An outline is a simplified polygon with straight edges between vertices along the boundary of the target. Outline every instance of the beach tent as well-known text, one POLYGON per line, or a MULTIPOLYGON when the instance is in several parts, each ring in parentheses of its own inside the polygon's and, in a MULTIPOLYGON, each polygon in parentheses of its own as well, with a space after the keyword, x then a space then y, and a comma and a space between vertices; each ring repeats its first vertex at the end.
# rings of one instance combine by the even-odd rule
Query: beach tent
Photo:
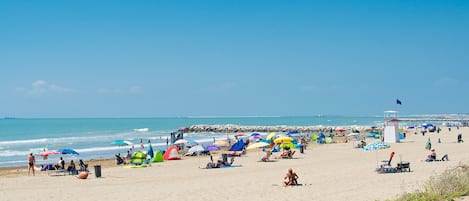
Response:
POLYGON ((154 156, 151 161, 152 163, 159 162, 164 162, 164 158, 162 153, 160 151, 156 151, 155 153, 154 151, 154 156))
POLYGON ((171 146, 171 148, 170 146, 166 152, 165 151, 164 157, 163 155, 164 160, 177 160, 181 159, 181 158, 178 152, 178 147, 176 146, 171 146))
POLYGON ((230 147, 229 151, 242 151, 244 149, 245 145, 243 141, 244 140, 240 140, 234 144, 230 147))
POLYGON ((134 152, 131 158, 130 163, 136 165, 141 164, 145 162, 147 157, 147 154, 143 153, 144 152, 136 151, 138 152, 134 152))

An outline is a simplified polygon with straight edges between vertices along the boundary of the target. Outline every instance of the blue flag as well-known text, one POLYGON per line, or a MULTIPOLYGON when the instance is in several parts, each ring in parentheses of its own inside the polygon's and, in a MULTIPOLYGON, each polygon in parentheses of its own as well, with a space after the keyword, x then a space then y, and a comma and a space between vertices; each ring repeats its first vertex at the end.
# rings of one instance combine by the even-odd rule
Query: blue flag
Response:
POLYGON ((398 99, 396 99, 396 104, 401 105, 402 105, 402 102, 398 99))

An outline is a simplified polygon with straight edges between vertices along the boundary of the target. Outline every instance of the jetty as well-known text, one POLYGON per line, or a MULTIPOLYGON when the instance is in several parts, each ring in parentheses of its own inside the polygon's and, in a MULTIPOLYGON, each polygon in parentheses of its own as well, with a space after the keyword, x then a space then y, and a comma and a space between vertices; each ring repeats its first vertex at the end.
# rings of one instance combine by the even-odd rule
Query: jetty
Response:
POLYGON ((245 126, 239 125, 228 124, 224 125, 193 125, 185 128, 184 131, 186 133, 202 133, 206 132, 221 133, 239 133, 262 132, 266 133, 271 132, 285 132, 296 131, 300 133, 309 133, 322 131, 325 132, 345 132, 354 130, 362 132, 363 131, 370 131, 373 129, 380 129, 378 128, 373 128, 370 126, 317 126, 293 126, 287 125, 265 126, 245 126))

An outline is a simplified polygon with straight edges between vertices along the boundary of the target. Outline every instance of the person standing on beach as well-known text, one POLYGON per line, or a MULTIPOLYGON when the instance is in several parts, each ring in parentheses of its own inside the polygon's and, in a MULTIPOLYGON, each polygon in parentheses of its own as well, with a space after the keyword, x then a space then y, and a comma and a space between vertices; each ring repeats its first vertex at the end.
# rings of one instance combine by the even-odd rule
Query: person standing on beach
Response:
POLYGON ((35 158, 32 153, 30 153, 28 159, 28 176, 29 176, 32 169, 33 175, 34 177, 35 175, 35 171, 34 166, 35 162, 35 158))
POLYGON ((140 142, 140 146, 143 150, 144 148, 143 139, 141 137, 140 142))

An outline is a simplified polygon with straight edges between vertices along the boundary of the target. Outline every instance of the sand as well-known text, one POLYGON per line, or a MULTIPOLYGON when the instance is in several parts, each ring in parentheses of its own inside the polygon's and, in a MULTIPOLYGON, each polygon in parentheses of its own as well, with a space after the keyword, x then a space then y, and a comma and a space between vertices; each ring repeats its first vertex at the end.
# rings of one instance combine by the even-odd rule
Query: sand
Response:
POLYGON ((12 169, 2 169, 0 176, 0 199, 5 201, 71 200, 81 201, 108 200, 190 200, 194 201, 217 200, 274 200, 278 201, 289 200, 337 200, 358 201, 391 199, 406 192, 411 192, 422 188, 424 182, 447 169, 455 168, 460 162, 469 164, 469 149, 468 142, 460 144, 456 143, 456 135, 461 132, 466 138, 469 128, 453 129, 450 133, 445 127, 440 134, 430 133, 425 136, 413 134, 413 130, 407 132, 407 139, 401 143, 391 144, 391 148, 369 153, 353 147, 354 143, 341 143, 317 145, 313 141, 303 155, 297 150, 294 159, 278 159, 274 162, 258 162, 263 153, 256 150, 235 159, 234 165, 241 165, 241 167, 214 169, 202 169, 209 160, 208 157, 186 157, 178 161, 166 161, 162 163, 154 163, 149 168, 127 168, 113 165, 112 161, 102 162, 102 177, 97 179, 93 173, 85 180, 78 179, 73 176, 52 176, 45 174, 30 176, 22 169, 17 173, 12 169), (411 162, 411 172, 379 174, 374 171, 377 166, 377 161, 387 160, 391 151, 396 152, 392 165, 401 160, 411 162), (427 138, 430 137, 439 157, 448 154, 450 161, 442 162, 423 162, 429 151, 424 149, 427 138), (282 187, 283 177, 289 167, 299 174, 299 181, 304 186, 282 187), (439 137, 443 143, 436 143, 439 137))

